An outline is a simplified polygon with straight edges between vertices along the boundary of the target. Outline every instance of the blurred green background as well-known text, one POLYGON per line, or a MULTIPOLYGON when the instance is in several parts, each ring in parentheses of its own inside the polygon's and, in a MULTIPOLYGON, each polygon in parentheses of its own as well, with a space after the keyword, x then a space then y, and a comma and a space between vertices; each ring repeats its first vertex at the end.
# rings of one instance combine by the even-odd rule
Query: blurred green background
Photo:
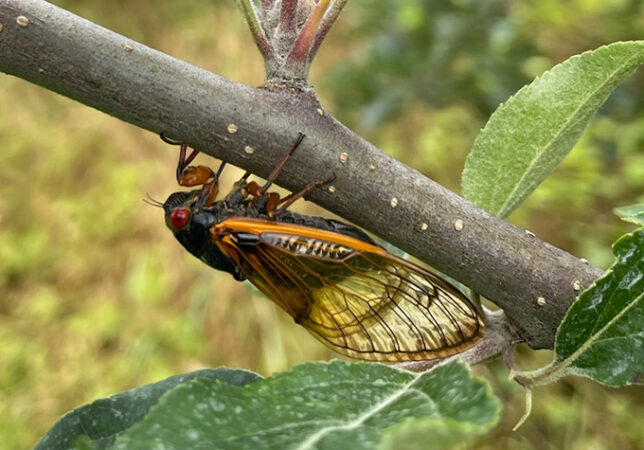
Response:
MULTIPOLYGON (((141 202, 146 193, 162 201, 175 187, 176 149, 162 143, 156 136, 16 78, 1 75, 0 84, 0 443, 6 449, 29 448, 67 411, 91 400, 175 374, 205 367, 226 366, 246 368, 268 375, 304 361, 329 359, 335 356, 254 290, 206 267, 184 251, 165 227, 161 211, 141 202)), ((613 41, 644 38, 644 1, 587 0, 523 2, 492 0, 420 1, 352 0, 313 65, 312 80, 325 107, 354 130, 393 155, 458 193, 463 162, 477 133, 495 107, 532 78, 570 56, 613 41)), ((644 200, 644 69, 614 93, 567 160, 509 220, 544 239, 604 268, 611 263, 610 243, 631 228, 613 216, 611 208, 644 200)), ((569 379, 536 390, 533 416, 516 432, 510 431, 523 411, 523 392, 507 379, 507 369, 498 361, 474 369, 489 380, 505 406, 499 427, 476 444, 481 448, 538 449, 638 449, 644 441, 644 394, 637 388, 610 390, 583 379, 569 379)), ((56 4, 133 39, 234 80, 258 86, 263 80, 263 64, 233 1, 57 0, 56 4)), ((548 362, 551 354, 521 349, 518 358, 522 369, 548 362)), ((223 177, 224 187, 240 174, 231 168, 223 177)), ((302 204, 301 211, 320 213, 315 206, 302 204)))

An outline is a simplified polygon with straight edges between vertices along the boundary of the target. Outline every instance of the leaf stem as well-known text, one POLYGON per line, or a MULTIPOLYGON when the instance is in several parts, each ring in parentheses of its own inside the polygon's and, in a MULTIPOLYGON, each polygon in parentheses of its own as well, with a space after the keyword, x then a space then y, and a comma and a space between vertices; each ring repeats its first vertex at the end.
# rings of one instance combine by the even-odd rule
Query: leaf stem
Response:
POLYGON ((281 33, 290 36, 296 27, 297 12, 299 0, 282 0, 281 6, 280 23, 281 33))
MULTIPOLYGON (((534 386, 548 384, 556 381, 564 376, 568 375, 571 371, 566 369, 587 350, 601 335, 618 321, 625 313, 644 299, 644 292, 637 297, 625 308, 618 313, 607 323, 586 340, 576 351, 564 359, 558 360, 555 358, 551 363, 544 367, 533 371, 521 372, 516 372, 514 379, 522 385, 534 386)), ((612 266, 603 277, 609 275, 615 270, 612 266)), ((596 285, 597 281, 595 283, 592 287, 596 285)))
POLYGON ((525 409, 524 413, 517 423, 513 428, 512 431, 516 431, 520 427, 522 426, 531 414, 532 408, 532 392, 531 388, 524 386, 525 392, 525 409))
POLYGON ((268 10, 272 8, 275 2, 275 0, 261 0, 262 10, 264 11, 268 10))
POLYGON ((313 10, 306 22, 302 28, 287 59, 290 62, 299 62, 301 63, 309 60, 309 54, 314 39, 319 28, 325 13, 329 6, 331 0, 320 0, 313 10))
POLYGON ((334 0, 329 10, 325 15, 309 51, 308 60, 312 61, 325 38, 336 21, 348 0, 334 0))
POLYGON ((561 362, 557 362, 553 361, 544 367, 530 371, 513 371, 513 378, 516 382, 525 387, 539 386, 542 385, 549 384, 556 381, 565 375, 561 362))
MULTIPOLYGON (((259 20, 255 6, 252 0, 237 0, 238 5, 242 11, 250 31, 262 55, 267 59, 274 57, 274 50, 272 45, 268 40, 259 20)), ((265 7, 269 2, 263 2, 265 7)))

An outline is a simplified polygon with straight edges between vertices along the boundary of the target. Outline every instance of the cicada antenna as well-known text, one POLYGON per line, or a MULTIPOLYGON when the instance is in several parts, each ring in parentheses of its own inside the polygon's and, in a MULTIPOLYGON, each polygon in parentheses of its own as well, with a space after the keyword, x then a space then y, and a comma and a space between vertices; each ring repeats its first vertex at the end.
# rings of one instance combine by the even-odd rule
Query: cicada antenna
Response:
POLYGON ((149 205, 161 208, 163 208, 163 203, 153 198, 148 194, 150 193, 146 193, 146 198, 143 198, 142 201, 149 205))

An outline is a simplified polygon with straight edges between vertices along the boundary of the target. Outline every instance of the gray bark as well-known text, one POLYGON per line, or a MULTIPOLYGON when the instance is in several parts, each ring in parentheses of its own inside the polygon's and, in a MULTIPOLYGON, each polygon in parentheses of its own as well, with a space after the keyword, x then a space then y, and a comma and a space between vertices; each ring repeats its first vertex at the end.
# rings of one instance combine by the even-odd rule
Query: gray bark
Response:
POLYGON ((45 2, 37 0, 0 0, 0 70, 40 85, 138 126, 182 140, 204 152, 265 177, 301 131, 307 137, 278 179, 278 184, 295 191, 309 182, 326 179, 335 174, 334 193, 326 189, 311 194, 309 199, 374 233, 472 288, 501 307, 522 338, 534 348, 552 348, 556 329, 569 305, 579 292, 574 286, 586 287, 601 274, 600 270, 487 213, 407 166, 393 159, 346 128, 320 107, 312 93, 276 88, 254 88, 231 81, 153 50, 45 2), (238 128, 236 134, 228 131, 232 123, 238 128), (345 152, 345 163, 339 156, 345 152), (454 224, 462 221, 462 229, 454 224))

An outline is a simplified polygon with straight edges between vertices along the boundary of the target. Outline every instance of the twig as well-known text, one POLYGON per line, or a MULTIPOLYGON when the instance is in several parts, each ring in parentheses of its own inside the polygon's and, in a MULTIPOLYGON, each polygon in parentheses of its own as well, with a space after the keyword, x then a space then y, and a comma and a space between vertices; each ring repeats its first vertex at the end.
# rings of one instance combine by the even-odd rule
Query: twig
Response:
POLYGON ((314 180, 336 175, 333 192, 324 189, 310 195, 311 200, 371 231, 455 278, 501 306, 522 337, 534 348, 552 347, 557 326, 576 295, 579 285, 586 286, 602 273, 596 268, 483 211, 414 170, 390 157, 343 126, 321 108, 316 99, 307 93, 253 88, 231 81, 160 53, 40 0, 1 0, 0 5, 0 70, 33 82, 141 127, 184 141, 206 153, 263 176, 267 175, 300 131, 308 136, 276 182, 293 191, 314 180), (236 134, 228 133, 229 124, 235 124, 236 134), (17 24, 17 16, 23 16, 28 23, 17 24), (244 151, 245 147, 256 149, 252 155, 244 151))
POLYGON ((308 57, 311 46, 321 23, 325 13, 330 4, 330 0, 320 0, 313 10, 299 34, 289 55, 287 60, 287 64, 293 64, 297 62, 303 62, 308 63, 308 57))
POLYGON ((237 0, 238 3, 253 37, 260 51, 266 60, 274 57, 274 50, 272 45, 268 40, 259 20, 255 6, 252 0, 237 0))
POLYGON ((261 1, 262 9, 263 11, 268 10, 272 8, 275 2, 275 0, 263 0, 261 1))
POLYGON ((324 17, 317 33, 309 51, 308 59, 310 64, 317 53, 321 44, 324 40, 332 27, 335 23, 347 2, 347 0, 334 0, 331 6, 324 16, 324 17))
POLYGON ((298 0, 282 0, 281 9, 281 24, 282 32, 286 35, 291 35, 294 31, 296 29, 298 0))

